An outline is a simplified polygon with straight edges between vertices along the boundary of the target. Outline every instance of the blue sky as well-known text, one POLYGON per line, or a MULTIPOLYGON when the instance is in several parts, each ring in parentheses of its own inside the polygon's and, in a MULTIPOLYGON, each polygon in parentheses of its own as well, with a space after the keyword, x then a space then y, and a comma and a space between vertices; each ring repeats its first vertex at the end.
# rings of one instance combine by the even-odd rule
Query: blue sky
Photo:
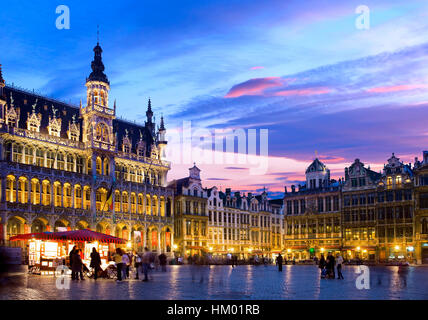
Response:
MULTIPOLYGON (((364 1, 370 10, 370 30, 360 30, 355 27, 356 8, 362 1, 233 1, 122 1, 118 2, 66 1, 24 1, 3 0, 0 15, 0 61, 6 81, 78 104, 79 100, 85 98, 85 77, 89 75, 98 24, 106 71, 111 83, 110 102, 117 98, 117 114, 130 120, 143 121, 148 96, 152 98, 154 111, 158 119, 163 113, 168 128, 179 127, 183 120, 191 120, 193 126, 211 128, 269 128, 269 173, 259 177, 242 174, 243 169, 230 169, 202 165, 203 177, 214 184, 249 190, 260 190, 264 184, 277 192, 285 186, 301 180, 304 169, 317 153, 331 168, 336 177, 343 176, 343 167, 351 164, 355 157, 379 170, 393 151, 407 163, 428 147, 428 131, 426 124, 428 113, 428 40, 428 3, 424 1, 364 1), (71 30, 59 30, 55 28, 56 7, 61 4, 69 5, 71 16, 71 30)), ((187 165, 176 164, 170 177, 186 176, 187 165)))

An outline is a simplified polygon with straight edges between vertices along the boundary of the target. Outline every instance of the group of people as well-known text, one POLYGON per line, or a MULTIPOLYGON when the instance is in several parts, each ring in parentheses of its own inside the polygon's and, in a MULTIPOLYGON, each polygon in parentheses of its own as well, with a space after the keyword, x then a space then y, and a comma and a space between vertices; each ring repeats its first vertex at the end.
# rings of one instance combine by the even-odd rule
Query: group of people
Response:
POLYGON ((344 279, 344 278, 342 274, 342 266, 344 261, 342 256, 338 253, 336 255, 336 259, 331 252, 329 252, 326 259, 322 253, 318 265, 321 270, 321 278, 335 279, 336 278, 335 269, 337 270, 338 279, 344 279))
MULTIPOLYGON (((135 279, 139 279, 139 275, 141 272, 145 275, 143 281, 148 281, 149 270, 153 269, 159 265, 162 271, 166 273, 167 257, 163 252, 158 256, 154 253, 150 252, 148 248, 144 248, 144 253, 139 255, 136 251, 132 252, 126 252, 119 248, 117 248, 113 257, 112 257, 117 269, 117 281, 119 282, 130 277, 130 269, 132 265, 135 269, 135 279)), ((72 272, 71 276, 72 280, 84 280, 83 272, 86 267, 83 262, 83 255, 82 250, 74 246, 69 254, 70 265, 72 272)), ((93 248, 90 257, 90 268, 92 269, 95 281, 99 277, 101 270, 101 258, 95 247, 93 248)))
POLYGON ((163 272, 166 272, 167 257, 163 252, 158 256, 154 253, 150 252, 148 248, 146 247, 141 255, 134 251, 133 253, 129 252, 128 254, 121 249, 117 247, 116 252, 113 258, 117 268, 117 282, 120 282, 125 279, 129 278, 130 268, 132 265, 135 269, 135 279, 139 279, 140 269, 144 275, 143 281, 150 281, 148 276, 150 270, 155 268, 156 265, 160 265, 163 272))

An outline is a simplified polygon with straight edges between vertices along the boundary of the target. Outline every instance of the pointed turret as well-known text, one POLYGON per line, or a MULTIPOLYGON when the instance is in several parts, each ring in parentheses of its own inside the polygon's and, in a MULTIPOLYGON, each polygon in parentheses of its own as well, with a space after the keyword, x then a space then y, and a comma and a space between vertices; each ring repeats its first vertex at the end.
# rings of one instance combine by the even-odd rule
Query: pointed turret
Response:
POLYGON ((152 123, 153 112, 151 106, 151 100, 149 97, 148 104, 148 108, 146 112, 147 119, 147 123, 152 123))
POLYGON ((166 130, 164 124, 164 119, 162 114, 161 119, 161 121, 159 131, 165 131, 166 130))
POLYGON ((109 84, 109 81, 107 77, 104 73, 105 68, 103 63, 102 60, 102 51, 103 51, 98 42, 97 43, 93 50, 94 52, 94 59, 91 64, 91 67, 92 71, 87 79, 87 82, 92 81, 100 81, 109 84))

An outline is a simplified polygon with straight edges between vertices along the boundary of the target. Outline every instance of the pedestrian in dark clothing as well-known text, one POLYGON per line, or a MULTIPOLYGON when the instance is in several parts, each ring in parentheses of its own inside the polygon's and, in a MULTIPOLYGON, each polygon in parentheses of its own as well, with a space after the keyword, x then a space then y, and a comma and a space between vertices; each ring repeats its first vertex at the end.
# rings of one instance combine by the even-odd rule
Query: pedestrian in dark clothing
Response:
POLYGON ((90 254, 91 260, 90 267, 93 268, 94 278, 96 280, 97 280, 99 271, 100 271, 101 261, 100 254, 97 252, 95 247, 93 247, 91 255, 90 254))
POLYGON ((166 272, 167 258, 165 254, 163 253, 161 253, 158 258, 159 258, 159 263, 161 267, 162 272, 166 272))
MULTIPOLYGON (((75 245, 70 252, 69 254, 69 258, 70 268, 72 269, 73 260, 73 256, 75 252, 77 249, 77 248, 75 245)), ((75 280, 75 275, 72 270, 72 280, 75 280)))
POLYGON ((319 267, 321 271, 321 277, 323 280, 326 276, 327 271, 326 268, 326 261, 323 254, 321 254, 321 258, 319 260, 318 268, 319 267))
POLYGON ((83 270, 82 272, 83 265, 80 253, 80 249, 78 249, 73 253, 72 260, 72 274, 74 271, 74 279, 77 280, 79 279, 79 273, 80 275, 80 279, 83 280, 84 280, 83 275, 83 270))
POLYGON ((335 266, 335 259, 334 257, 330 252, 327 257, 326 270, 327 268, 327 274, 329 278, 335 278, 335 270, 334 272, 335 266))
POLYGON ((145 246, 144 251, 145 251, 142 257, 142 264, 143 268, 144 278, 142 281, 146 281, 145 282, 149 280, 148 278, 148 274, 150 267, 150 262, 152 254, 150 253, 148 248, 146 247, 145 246))
POLYGON ((282 272, 282 270, 283 258, 281 254, 279 253, 278 257, 276 259, 276 263, 278 267, 278 271, 281 272, 282 272))

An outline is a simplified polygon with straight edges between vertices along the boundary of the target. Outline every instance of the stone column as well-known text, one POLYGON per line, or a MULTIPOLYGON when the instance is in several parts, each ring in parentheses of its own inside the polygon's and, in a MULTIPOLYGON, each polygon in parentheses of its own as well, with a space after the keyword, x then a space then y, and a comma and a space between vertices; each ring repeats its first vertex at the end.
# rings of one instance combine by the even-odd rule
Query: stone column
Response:
POLYGON ((7 179, 6 177, 2 177, 0 182, 1 184, 1 191, 0 198, 2 203, 5 203, 6 199, 6 189, 7 179))
POLYGON ((32 185, 31 180, 32 179, 28 179, 28 193, 27 197, 28 199, 28 203, 31 204, 33 203, 31 196, 32 185))
POLYGON ((75 185, 71 185, 71 208, 75 208, 75 185))
POLYGON ((19 199, 19 193, 20 183, 19 178, 16 178, 16 202, 19 203, 21 199, 19 199))
POLYGON ((120 212, 123 212, 123 199, 122 192, 120 189, 119 193, 120 197, 120 212))
POLYGON ((64 184, 62 184, 60 185, 61 191, 61 207, 64 207, 64 199, 65 195, 64 188, 64 184))

